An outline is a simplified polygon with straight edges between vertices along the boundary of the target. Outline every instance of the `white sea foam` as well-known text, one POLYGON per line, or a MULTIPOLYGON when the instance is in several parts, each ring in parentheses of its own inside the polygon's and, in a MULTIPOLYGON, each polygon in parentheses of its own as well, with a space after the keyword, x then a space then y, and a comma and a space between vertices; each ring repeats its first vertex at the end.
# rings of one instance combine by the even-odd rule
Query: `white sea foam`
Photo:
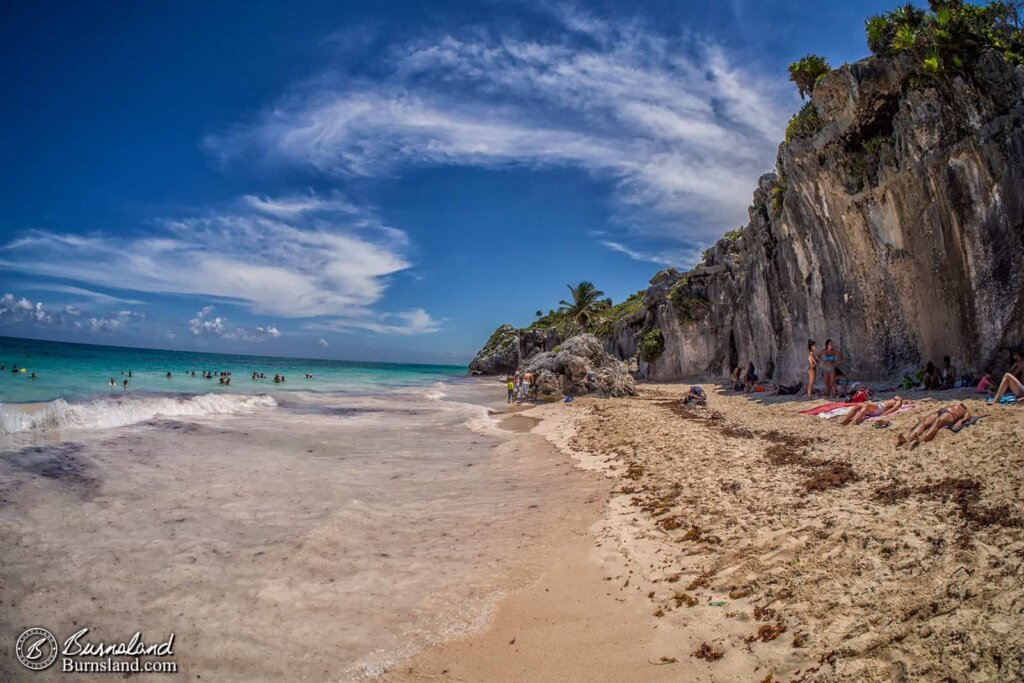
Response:
POLYGON ((0 434, 12 434, 35 430, 58 429, 105 429, 133 424, 161 417, 199 416, 230 413, 277 406, 275 398, 265 395, 227 394, 204 394, 195 396, 169 397, 151 396, 134 398, 107 399, 70 403, 62 399, 57 399, 38 407, 29 407, 0 404, 0 434))
POLYGON ((442 400, 446 395, 446 391, 447 385, 443 382, 436 382, 431 389, 426 390, 423 394, 424 398, 434 401, 442 400))

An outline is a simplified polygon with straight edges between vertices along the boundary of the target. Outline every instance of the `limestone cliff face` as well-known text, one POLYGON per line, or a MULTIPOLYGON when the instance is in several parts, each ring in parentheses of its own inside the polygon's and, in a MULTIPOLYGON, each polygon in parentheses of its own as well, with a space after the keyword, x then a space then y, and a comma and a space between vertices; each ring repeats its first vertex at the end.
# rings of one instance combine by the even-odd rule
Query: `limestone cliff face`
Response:
MULTIPOLYGON (((924 75, 913 57, 870 58, 835 70, 816 86, 812 100, 817 113, 810 134, 780 145, 776 172, 759 178, 746 226, 717 242, 691 272, 663 271, 652 279, 639 310, 600 335, 608 353, 624 359, 636 356, 645 332, 661 329, 665 348, 653 362, 640 362, 640 374, 655 379, 726 376, 734 366, 754 361, 761 376, 789 382, 806 376, 807 339, 833 339, 847 357, 842 367, 852 378, 885 378, 948 354, 960 369, 977 372, 989 362, 998 369, 1006 355, 1000 349, 1024 343, 1024 66, 1014 68, 995 53, 985 55, 959 76, 934 78, 924 75)), ((536 341, 520 337, 520 359, 537 352, 536 341)))
POLYGON ((816 87, 812 101, 821 119, 818 133, 780 146, 776 173, 760 178, 748 222, 740 235, 721 239, 689 273, 666 271, 655 277, 647 293, 647 327, 661 327, 666 349, 647 371, 657 379, 726 374, 736 365, 754 361, 762 375, 789 382, 805 375, 807 340, 832 338, 848 357, 843 368, 855 377, 883 377, 949 354, 962 369, 978 370, 1008 346, 1024 342, 1024 67, 1013 68, 993 53, 980 60, 965 75, 940 80, 924 77, 910 58, 872 58, 835 70, 816 87))

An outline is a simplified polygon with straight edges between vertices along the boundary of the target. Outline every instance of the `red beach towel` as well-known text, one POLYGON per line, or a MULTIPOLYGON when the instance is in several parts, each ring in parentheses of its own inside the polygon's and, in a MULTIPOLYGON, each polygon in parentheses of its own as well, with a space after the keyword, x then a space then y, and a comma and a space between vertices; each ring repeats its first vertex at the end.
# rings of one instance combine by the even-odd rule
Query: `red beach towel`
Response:
POLYGON ((804 411, 799 411, 803 414, 813 416, 839 408, 855 406, 859 404, 855 403, 845 402, 832 402, 830 403, 826 403, 804 411))

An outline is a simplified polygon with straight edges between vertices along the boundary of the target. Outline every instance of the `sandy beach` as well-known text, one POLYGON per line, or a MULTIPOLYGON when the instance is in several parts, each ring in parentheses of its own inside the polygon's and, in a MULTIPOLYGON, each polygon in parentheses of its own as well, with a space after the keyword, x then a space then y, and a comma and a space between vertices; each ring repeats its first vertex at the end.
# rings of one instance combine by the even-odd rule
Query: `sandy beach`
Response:
POLYGON ((689 385, 645 385, 639 397, 609 400, 583 398, 570 405, 544 405, 523 413, 543 420, 532 432, 547 437, 581 468, 605 474, 611 486, 605 509, 585 535, 557 549, 538 583, 502 601, 487 631, 430 649, 387 677, 391 680, 741 680, 769 681, 1012 680, 1024 675, 1024 541, 1021 467, 1024 462, 1024 414, 1019 407, 987 406, 966 391, 912 395, 913 409, 894 416, 889 427, 849 426, 799 413, 816 402, 725 394, 709 384, 710 407, 687 410, 678 406, 689 385), (986 418, 958 434, 943 430, 934 441, 912 450, 894 448, 895 435, 955 397, 986 418))

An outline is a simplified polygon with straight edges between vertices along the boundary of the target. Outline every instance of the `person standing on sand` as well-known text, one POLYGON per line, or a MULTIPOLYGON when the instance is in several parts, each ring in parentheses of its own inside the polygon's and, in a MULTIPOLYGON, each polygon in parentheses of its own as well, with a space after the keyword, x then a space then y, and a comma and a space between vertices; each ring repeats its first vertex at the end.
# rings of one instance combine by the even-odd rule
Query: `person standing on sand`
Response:
POLYGON ((843 360, 844 356, 838 348, 834 346, 831 339, 827 339, 825 343, 825 348, 819 355, 825 386, 825 392, 826 398, 833 398, 837 392, 836 385, 836 374, 835 372, 837 364, 843 360))
POLYGON ((962 402, 948 407, 944 407, 923 417, 906 436, 900 434, 897 438, 895 445, 898 448, 909 443, 913 449, 921 442, 927 442, 933 439, 941 428, 948 427, 956 431, 966 422, 971 419, 972 415, 969 410, 962 402))
POLYGON ((513 404, 515 397, 515 384, 513 379, 510 375, 507 382, 507 404, 513 404))
POLYGON ((818 360, 816 356, 816 342, 813 340, 808 340, 808 381, 806 394, 809 401, 812 397, 813 389, 816 378, 816 371, 818 364, 818 360))

